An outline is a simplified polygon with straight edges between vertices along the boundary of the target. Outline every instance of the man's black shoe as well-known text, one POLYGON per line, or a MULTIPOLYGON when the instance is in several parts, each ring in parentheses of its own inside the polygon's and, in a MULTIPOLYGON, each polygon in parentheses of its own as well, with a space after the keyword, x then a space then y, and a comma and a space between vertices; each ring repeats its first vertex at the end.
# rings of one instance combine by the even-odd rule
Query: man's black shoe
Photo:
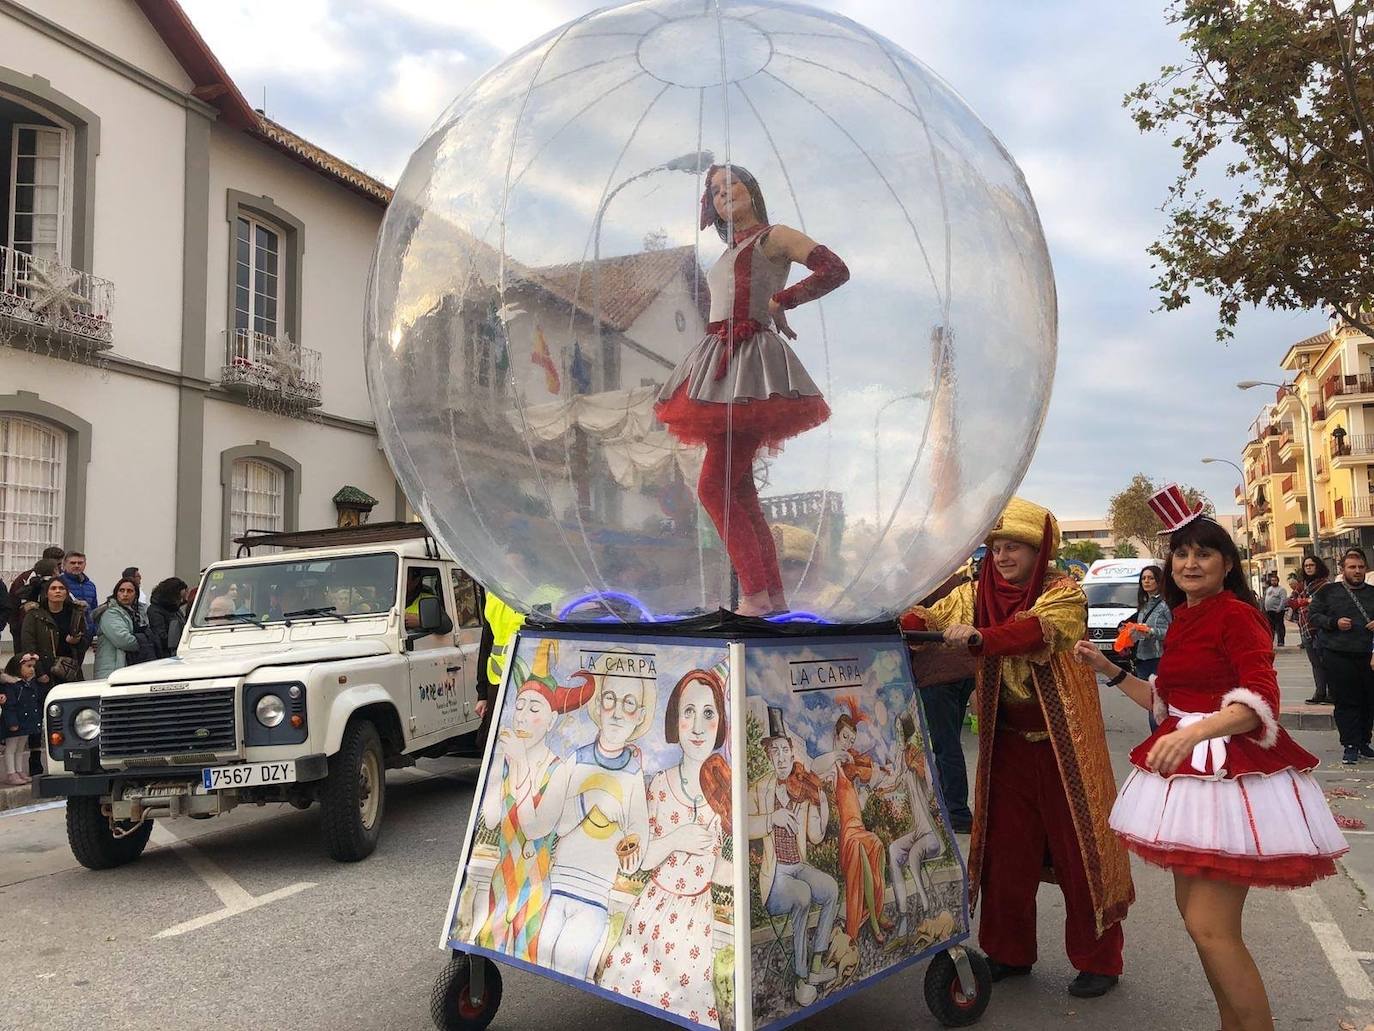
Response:
POLYGON ((1364 744, 1359 746, 1358 747, 1358 752, 1361 758, 1370 759, 1374 759, 1374 748, 1371 748, 1369 744, 1364 744))
POLYGON ((1357 764, 1360 758, 1359 749, 1355 746, 1346 746, 1343 751, 1342 763, 1348 765, 1353 765, 1357 764))
POLYGON ((1003 964, 995 960, 988 959, 992 982, 998 982, 1007 978, 1030 975, 1032 968, 1029 964, 1022 966, 1003 964))
POLYGON ((1115 987, 1119 981, 1119 977, 1115 975, 1108 975, 1085 972, 1080 972, 1068 987, 1068 993, 1079 998, 1095 998, 1104 995, 1115 987))
POLYGON ((1324 705, 1333 703, 1327 698, 1323 697, 1314 697, 1305 700, 1305 704, 1313 705, 1318 704, 1324 705))

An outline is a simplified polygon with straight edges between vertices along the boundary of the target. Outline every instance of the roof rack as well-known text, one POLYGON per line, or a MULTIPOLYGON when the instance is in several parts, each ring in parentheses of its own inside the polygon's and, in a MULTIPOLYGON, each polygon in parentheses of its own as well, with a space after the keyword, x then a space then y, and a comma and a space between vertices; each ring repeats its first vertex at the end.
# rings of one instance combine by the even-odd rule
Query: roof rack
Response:
POLYGON ((249 529, 242 536, 232 539, 238 547, 236 557, 251 556, 253 549, 259 547, 275 547, 289 549, 308 549, 332 547, 343 547, 423 539, 426 547, 426 557, 437 560, 442 558, 438 543, 422 522, 389 521, 348 527, 334 527, 312 530, 280 531, 249 529))

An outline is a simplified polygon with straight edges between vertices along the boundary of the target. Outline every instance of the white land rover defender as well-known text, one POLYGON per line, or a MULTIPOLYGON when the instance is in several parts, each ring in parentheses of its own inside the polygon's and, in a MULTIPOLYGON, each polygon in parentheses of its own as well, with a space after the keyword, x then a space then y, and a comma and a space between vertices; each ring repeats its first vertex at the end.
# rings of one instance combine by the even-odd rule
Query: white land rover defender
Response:
POLYGON ((385 770, 463 750, 479 750, 476 708, 482 628, 482 589, 439 549, 421 524, 394 523, 335 530, 254 535, 240 540, 246 550, 267 545, 276 551, 217 563, 206 570, 175 657, 118 669, 107 680, 65 684, 49 692, 44 717, 48 772, 34 781, 35 797, 65 796, 69 843, 76 858, 91 870, 115 867, 138 858, 150 837, 153 819, 187 816, 205 819, 247 803, 287 802, 300 809, 321 803, 325 848, 336 861, 358 861, 375 850, 385 809, 385 770))

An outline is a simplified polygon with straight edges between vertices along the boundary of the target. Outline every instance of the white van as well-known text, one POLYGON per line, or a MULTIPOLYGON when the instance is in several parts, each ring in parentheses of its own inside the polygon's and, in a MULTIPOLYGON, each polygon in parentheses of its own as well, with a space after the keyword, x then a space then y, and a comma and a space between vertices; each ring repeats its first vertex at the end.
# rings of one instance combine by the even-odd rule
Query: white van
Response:
POLYGON ((1121 623, 1136 616, 1139 578, 1142 570, 1148 566, 1159 564, 1159 560, 1151 558, 1137 559, 1106 559, 1095 561, 1085 575, 1082 584, 1088 602, 1088 635, 1091 642, 1104 652, 1114 654, 1113 645, 1121 623))

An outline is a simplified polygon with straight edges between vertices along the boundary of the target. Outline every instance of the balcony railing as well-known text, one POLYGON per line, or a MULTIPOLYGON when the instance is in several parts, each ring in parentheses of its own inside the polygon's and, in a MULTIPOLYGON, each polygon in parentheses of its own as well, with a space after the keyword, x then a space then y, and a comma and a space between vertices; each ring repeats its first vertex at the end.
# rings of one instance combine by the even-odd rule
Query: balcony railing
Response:
POLYGON ((288 335, 280 337, 237 329, 227 336, 225 363, 222 370, 221 383, 226 389, 266 394, 278 397, 286 406, 317 407, 322 403, 321 369, 322 363, 320 352, 295 344, 288 335))
POLYGON ((1293 493, 1295 478, 1293 474, 1289 474, 1281 479, 1281 490, 1283 494, 1288 495, 1293 493))
POLYGON ((1318 526, 1320 531, 1326 530, 1328 526, 1328 520, 1325 511, 1318 511, 1318 526))
POLYGON ((1342 440, 1332 439, 1332 457, 1353 457, 1374 455, 1374 435, 1362 434, 1346 435, 1342 440))
POLYGON ((1335 519, 1367 519, 1374 518, 1374 514, 1371 510, 1371 500, 1367 497, 1356 497, 1351 499, 1335 498, 1333 506, 1335 519))
POLYGON ((1360 374, 1358 375, 1333 375, 1323 384, 1323 396, 1327 399, 1337 396, 1343 396, 1374 393, 1374 374, 1360 374))
POLYGON ((114 288, 111 282, 53 260, 35 256, 0 245, 0 318, 22 326, 32 333, 47 332, 63 336, 94 351, 105 350, 112 346, 113 329, 112 318, 114 288))
POLYGON ((1284 536, 1286 541, 1292 541, 1301 538, 1310 538, 1310 526, 1306 523, 1294 523, 1284 527, 1284 536))

